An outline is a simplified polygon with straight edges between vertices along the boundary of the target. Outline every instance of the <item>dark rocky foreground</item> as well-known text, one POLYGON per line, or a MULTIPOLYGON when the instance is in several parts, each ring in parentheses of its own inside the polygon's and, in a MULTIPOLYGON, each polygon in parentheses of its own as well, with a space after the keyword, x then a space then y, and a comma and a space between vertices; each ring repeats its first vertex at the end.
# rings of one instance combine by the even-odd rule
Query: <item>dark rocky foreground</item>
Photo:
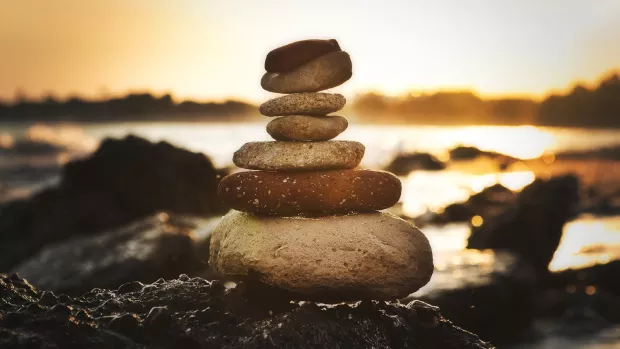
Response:
POLYGON ((155 143, 133 136, 122 139, 105 139, 95 153, 86 158, 69 163, 63 168, 60 185, 45 190, 28 199, 14 202, 0 207, 0 270, 5 271, 41 250, 46 245, 77 236, 85 236, 116 228, 160 211, 203 216, 219 214, 226 210, 217 199, 216 192, 220 174, 205 155, 178 148, 164 142, 155 143))
POLYGON ((208 218, 186 217, 164 213, 160 213, 137 221, 129 225, 95 234, 77 237, 43 247, 40 252, 22 262, 13 270, 37 287, 47 290, 75 295, 81 294, 95 288, 115 288, 124 283, 134 281, 149 283, 161 278, 173 278, 181 274, 188 274, 194 276, 211 277, 212 273, 208 266, 210 236, 213 228, 219 221, 220 217, 208 218))
POLYGON ((262 295, 253 295, 258 299, 249 298, 242 285, 227 290, 220 281, 210 281, 181 275, 178 279, 166 281, 161 279, 151 284, 136 282, 127 283, 115 290, 95 289, 79 297, 71 297, 38 290, 17 275, 7 276, 0 273, 0 348, 13 348, 413 348, 436 349, 492 348, 490 344, 482 341, 475 335, 457 327, 444 317, 438 308, 420 301, 413 301, 406 305, 377 302, 363 302, 352 305, 329 306, 316 304, 269 301, 262 295))

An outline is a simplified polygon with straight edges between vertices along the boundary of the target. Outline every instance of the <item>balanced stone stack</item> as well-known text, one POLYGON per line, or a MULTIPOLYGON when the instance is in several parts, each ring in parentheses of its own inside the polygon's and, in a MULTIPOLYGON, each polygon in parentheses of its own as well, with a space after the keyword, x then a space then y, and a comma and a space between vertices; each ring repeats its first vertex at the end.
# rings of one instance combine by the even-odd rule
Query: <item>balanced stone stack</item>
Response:
POLYGON ((348 121, 344 116, 330 115, 344 107, 346 101, 343 95, 319 92, 342 84, 352 77, 352 63, 348 53, 341 50, 336 40, 303 40, 275 49, 267 55, 261 86, 266 90, 286 95, 268 101, 259 107, 263 116, 276 117, 267 126, 267 131, 275 141, 246 143, 234 154, 233 162, 239 167, 251 170, 230 175, 221 180, 218 193, 221 199, 233 208, 219 223, 212 234, 209 265, 224 279, 262 285, 285 291, 294 299, 327 302, 351 301, 364 299, 391 300, 409 295, 427 283, 433 273, 433 258, 428 240, 414 225, 393 215, 379 211, 397 204, 401 194, 401 183, 397 177, 388 172, 357 169, 366 149, 359 142, 331 140, 347 129, 348 121))

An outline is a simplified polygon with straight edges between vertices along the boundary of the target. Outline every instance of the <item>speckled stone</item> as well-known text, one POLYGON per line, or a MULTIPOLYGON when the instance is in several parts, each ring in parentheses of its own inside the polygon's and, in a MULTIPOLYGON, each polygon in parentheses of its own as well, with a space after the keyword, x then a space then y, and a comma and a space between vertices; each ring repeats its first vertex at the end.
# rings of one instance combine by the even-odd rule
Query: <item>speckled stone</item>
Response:
POLYGON ((268 72, 280 72, 289 71, 307 62, 330 52, 341 51, 338 42, 334 39, 327 40, 311 39, 295 42, 282 46, 271 51, 267 54, 265 62, 265 70, 268 72))
POLYGON ((345 97, 340 94, 318 93, 296 93, 272 99, 262 104, 259 108, 260 113, 266 116, 304 115, 326 115, 342 109, 346 103, 345 97))
POLYGON ((324 116, 320 117, 300 115, 290 115, 277 118, 268 123, 266 130, 275 140, 284 141, 326 141, 334 138, 344 131, 348 126, 348 121, 345 117, 336 115, 324 116))
POLYGON ((261 80, 261 86, 267 91, 279 93, 285 93, 316 92, 339 86, 351 78, 352 74, 352 63, 349 54, 343 51, 338 51, 326 54, 310 61, 290 71, 281 73, 265 73, 261 80))
POLYGON ((311 171, 322 170, 351 169, 358 166, 364 154, 365 148, 361 143, 353 141, 294 142, 293 142, 269 141, 265 142, 248 142, 233 154, 233 162, 236 166, 247 169, 270 171, 311 171))
POLYGON ((355 212, 365 212, 389 208, 397 203, 401 194, 401 181, 390 172, 366 170, 342 170, 335 171, 301 172, 293 173, 287 172, 244 171, 227 176, 220 182, 218 193, 220 199, 226 204, 236 210, 262 215, 293 216, 301 214, 314 216, 355 212))
POLYGON ((223 278, 238 281, 257 281, 298 294, 297 300, 328 301, 340 301, 370 299, 379 300, 391 300, 404 297, 416 291, 429 281, 433 272, 433 259, 430 245, 426 237, 412 224, 391 214, 377 212, 315 218, 289 217, 262 217, 233 210, 223 217, 211 236, 209 265, 223 278))

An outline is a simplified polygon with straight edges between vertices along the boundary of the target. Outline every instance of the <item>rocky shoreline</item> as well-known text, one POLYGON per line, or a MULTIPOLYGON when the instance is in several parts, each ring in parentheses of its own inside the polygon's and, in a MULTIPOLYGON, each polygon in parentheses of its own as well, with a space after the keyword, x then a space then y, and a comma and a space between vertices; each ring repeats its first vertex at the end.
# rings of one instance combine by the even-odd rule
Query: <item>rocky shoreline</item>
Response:
MULTIPOLYGON (((222 172, 209 165, 208 176, 190 176, 186 173, 169 172, 178 161, 187 162, 182 168, 209 163, 207 158, 164 144, 154 144, 136 137, 108 141, 89 158, 75 162, 65 168, 61 184, 31 198, 4 206, 0 212, 1 244, 12 248, 3 250, 3 257, 11 256, 13 263, 3 264, 2 271, 16 271, 46 292, 34 291, 19 277, 3 277, 0 311, 3 331, 10 340, 0 343, 0 347, 16 347, 18 342, 31 340, 35 348, 46 339, 69 345, 68 338, 55 338, 55 331, 73 326, 70 333, 77 342, 108 347, 113 343, 135 347, 150 346, 133 337, 129 341, 108 327, 117 294, 123 301, 124 311, 133 314, 117 324, 127 321, 139 328, 155 303, 134 310, 131 299, 141 302, 154 296, 147 293, 121 295, 121 291, 155 282, 160 276, 170 280, 180 274, 189 274, 193 283, 201 282, 196 276, 213 279, 208 272, 209 237, 215 222, 207 218, 229 209, 225 204, 213 199, 222 172), (70 294, 59 297, 76 312, 55 308, 66 317, 55 321, 50 307, 44 305, 50 291, 70 294), (76 324, 69 319, 82 317, 80 310, 90 309, 80 299, 87 299, 94 309, 106 302, 100 320, 83 320, 91 325, 76 324), (186 189, 201 188, 206 181, 211 183, 205 190, 212 190, 210 200, 179 202, 167 199, 165 195, 205 196, 201 191, 186 189), (151 164, 142 171, 121 169, 141 157, 151 164), (119 207, 131 201, 140 203, 140 210, 119 212, 119 207), (110 148, 117 159, 112 165, 107 159, 110 148), (24 292, 28 293, 28 302, 14 297, 24 292), (25 242, 37 250, 24 250, 19 247, 25 242), (81 342, 94 333, 93 342, 81 342), (147 188, 150 196, 138 198, 147 188), (126 283, 119 291, 103 291, 102 288, 113 290, 126 283), (100 171, 104 163, 110 166, 106 172, 100 171), (89 183, 94 172, 97 180, 89 183), (183 177, 183 185, 175 185, 183 177), (101 247, 96 254, 93 246, 101 247)), ((569 324, 577 317, 590 334, 620 322, 620 291, 615 276, 620 271, 618 262, 585 269, 558 273, 534 273, 532 266, 548 259, 558 245, 546 244, 531 261, 523 260, 507 271, 493 275, 488 283, 437 292, 421 300, 441 307, 442 313, 460 327, 477 334, 486 341, 501 345, 540 335, 533 329, 540 320, 569 324)), ((529 210, 540 211, 536 220, 523 221, 517 238, 526 239, 557 237, 558 230, 552 231, 544 217, 554 217, 556 230, 570 219, 573 194, 577 191, 573 178, 537 181, 522 193, 512 193, 503 188, 492 188, 462 204, 476 214, 497 211, 484 218, 491 228, 496 217, 502 217, 497 222, 509 222, 531 214, 529 210), (564 193, 562 203, 564 208, 557 206, 558 193, 564 193)), ((392 332, 381 332, 382 343, 403 344, 390 336, 413 338, 415 326, 406 325, 414 311, 399 315, 402 307, 383 303, 363 302, 371 305, 374 312, 395 315, 402 325, 392 332)), ((261 302, 251 295, 258 290, 247 285, 232 293, 242 292, 245 307, 259 307, 261 302)), ((340 322, 342 317, 356 316, 355 307, 341 308, 316 305, 318 314, 324 314, 325 309, 345 309, 330 313, 340 322)), ((387 325, 383 322, 373 323, 366 318, 357 322, 356 336, 364 338, 362 329, 372 331, 387 325)), ((505 237, 488 230, 477 240, 506 244, 505 237)), ((190 290, 195 285, 191 283, 178 289, 194 296, 185 298, 188 307, 201 298, 190 290)), ((351 342, 323 327, 315 327, 323 336, 351 342)), ((337 321, 320 317, 313 310, 309 313, 314 321, 337 321)), ((159 288, 181 282, 171 281, 155 283, 154 290, 159 288)), ((444 339, 434 338, 429 347, 442 347, 444 339)), ((194 311, 172 319, 184 321, 200 309, 194 311)), ((530 252, 514 243, 513 253, 530 252)), ((176 345, 193 342, 181 336, 176 345)), ((439 331, 433 334, 447 336, 455 333, 439 331)), ((451 221, 455 216, 446 216, 439 221, 451 221)), ((194 320, 203 326, 213 321, 194 320)), ((212 335, 223 328, 217 326, 211 329, 212 335)), ((306 308, 299 306, 296 311, 305 314, 306 308)), ((349 327, 338 327, 333 331, 343 331, 349 327)), ((576 209, 584 209, 582 199, 576 209)))
POLYGON ((413 301, 405 305, 371 301, 331 306, 312 303, 279 302, 260 295, 248 295, 242 284, 229 290, 220 282, 180 275, 178 279, 168 280, 161 279, 151 284, 136 282, 127 283, 115 290, 95 289, 76 298, 38 290, 16 275, 0 275, 0 347, 9 349, 16 348, 179 348, 372 348, 481 349, 493 347, 475 335, 456 326, 443 316, 438 308, 420 301, 413 301))

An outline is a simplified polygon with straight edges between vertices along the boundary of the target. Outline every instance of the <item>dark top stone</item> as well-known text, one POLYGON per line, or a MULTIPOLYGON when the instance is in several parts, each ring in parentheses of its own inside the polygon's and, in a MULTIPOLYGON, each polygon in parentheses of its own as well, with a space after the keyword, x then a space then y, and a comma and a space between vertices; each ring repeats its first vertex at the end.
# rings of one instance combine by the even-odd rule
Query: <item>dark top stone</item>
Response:
POLYGON ((482 341, 475 335, 457 327, 443 316, 438 308, 419 301, 413 301, 406 305, 372 301, 349 305, 328 306, 311 303, 300 304, 277 300, 268 294, 252 293, 242 285, 227 290, 220 282, 182 276, 175 280, 162 280, 127 293, 121 293, 111 290, 95 289, 77 298, 66 297, 65 303, 51 306, 41 304, 42 293, 23 279, 0 274, 0 348, 224 348, 372 348, 476 349, 493 348, 490 344, 482 341))
POLYGON ((282 72, 289 71, 311 60, 330 52, 341 51, 338 43, 335 39, 325 40, 312 39, 294 42, 280 47, 273 50, 268 53, 265 62, 265 68, 267 72, 282 72))

